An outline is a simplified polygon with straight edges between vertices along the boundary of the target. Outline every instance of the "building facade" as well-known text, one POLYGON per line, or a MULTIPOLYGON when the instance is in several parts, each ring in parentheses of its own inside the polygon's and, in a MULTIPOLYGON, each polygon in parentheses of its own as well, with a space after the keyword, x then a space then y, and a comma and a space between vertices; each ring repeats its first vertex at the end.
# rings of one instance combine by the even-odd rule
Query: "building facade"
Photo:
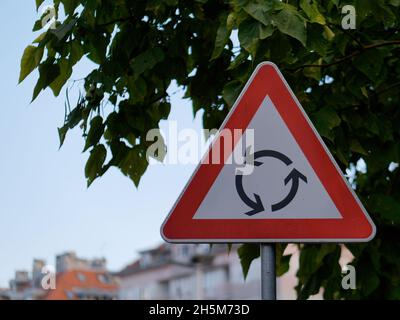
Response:
POLYGON ((43 277, 42 268, 45 264, 45 260, 34 259, 32 266, 32 271, 20 270, 16 271, 14 278, 9 281, 9 288, 2 290, 2 295, 3 299, 14 300, 33 300, 40 299, 44 296, 45 292, 42 290, 41 283, 43 277))
POLYGON ((23 270, 15 272, 15 277, 9 281, 9 288, 0 290, 0 299, 9 300, 105 300, 116 299, 118 296, 118 284, 116 280, 106 268, 106 261, 104 258, 86 259, 80 258, 73 252, 67 252, 56 256, 56 272, 50 272, 47 268, 44 260, 34 259, 31 272, 23 270), (45 282, 46 286, 41 282, 45 282))
MULTIPOLYGON (((115 274, 119 283, 119 299, 191 299, 198 300, 209 299, 224 300, 247 299, 261 299, 261 268, 260 259, 254 259, 245 280, 237 251, 238 245, 233 245, 229 251, 228 246, 220 244, 211 246, 203 244, 163 244, 155 248, 140 252, 139 258, 115 274)), ((297 299, 295 288, 298 282, 296 275, 299 264, 299 253, 297 245, 289 245, 284 254, 291 254, 289 269, 283 276, 277 278, 277 299, 297 299)), ((310 298, 313 299, 322 299, 322 292, 310 298)))
POLYGON ((256 262, 252 267, 245 282, 240 263, 234 247, 229 255, 227 245, 212 245, 176 244, 163 244, 154 249, 142 251, 139 259, 135 261, 116 274, 119 280, 120 288, 119 299, 240 299, 258 299, 260 295, 260 266, 256 262))
POLYGON ((104 258, 84 259, 77 256, 75 252, 70 251, 56 256, 56 272, 61 273, 70 270, 91 270, 102 271, 106 270, 106 259, 104 258))

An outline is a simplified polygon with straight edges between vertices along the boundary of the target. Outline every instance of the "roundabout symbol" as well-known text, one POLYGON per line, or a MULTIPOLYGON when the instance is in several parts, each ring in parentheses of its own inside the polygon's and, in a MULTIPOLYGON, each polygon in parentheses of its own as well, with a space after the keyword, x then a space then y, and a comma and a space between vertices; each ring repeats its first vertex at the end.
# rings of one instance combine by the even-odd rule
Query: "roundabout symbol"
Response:
MULTIPOLYGON (((287 206, 295 197, 297 193, 301 180, 307 184, 307 177, 300 172, 294 167, 283 181, 286 186, 291 180, 292 182, 291 189, 284 199, 271 205, 272 212, 280 210, 287 206)), ((252 216, 265 210, 264 205, 259 195, 253 192, 254 200, 247 195, 243 187, 243 175, 237 170, 235 178, 235 184, 238 195, 245 204, 252 209, 244 214, 252 216)), ((254 166, 258 167, 262 165, 263 162, 255 160, 264 157, 271 157, 282 161, 286 166, 290 166, 292 164, 292 160, 282 153, 274 150, 260 150, 251 155, 245 155, 245 164, 247 164, 250 156, 254 156, 254 166)))
MULTIPOLYGON (((272 62, 264 62, 258 65, 236 101, 203 159, 208 160, 213 159, 213 155, 220 154, 223 145, 224 162, 201 161, 172 208, 161 228, 162 237, 168 242, 183 243, 260 243, 264 244, 275 243, 331 242, 338 243, 371 241, 375 234, 375 226, 307 115, 277 67, 272 62), (263 141, 271 147, 248 150, 238 166, 237 151, 243 157, 242 149, 246 143, 239 143, 240 139, 248 140, 244 133, 251 128, 254 132, 253 136, 264 137, 263 141), (223 132, 226 128, 232 132, 236 129, 240 129, 241 133, 227 149, 223 132), (247 177, 252 171, 256 171, 254 176, 247 177)), ((275 277, 265 254, 267 250, 262 250, 262 272, 271 276, 271 285, 263 287, 272 287, 275 282, 275 277)))

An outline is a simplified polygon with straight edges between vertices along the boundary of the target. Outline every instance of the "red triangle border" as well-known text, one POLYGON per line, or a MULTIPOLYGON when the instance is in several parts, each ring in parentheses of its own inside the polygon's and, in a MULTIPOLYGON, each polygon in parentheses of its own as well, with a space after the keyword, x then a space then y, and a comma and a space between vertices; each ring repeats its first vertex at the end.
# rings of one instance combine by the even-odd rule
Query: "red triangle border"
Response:
MULTIPOLYGON (((240 129, 245 130, 267 94, 270 98, 326 190, 341 214, 342 219, 207 219, 191 219, 225 164, 201 164, 214 148, 220 148, 220 140, 218 134, 161 227, 161 235, 167 242, 188 243, 196 242, 203 243, 221 242, 225 243, 256 242, 363 242, 371 240, 375 235, 376 229, 374 224, 359 200, 341 173, 338 166, 280 72, 276 65, 270 62, 264 62, 258 65, 220 129, 240 129)), ((238 141, 240 137, 235 137, 234 146, 238 141)), ((225 161, 230 154, 225 154, 225 161)))

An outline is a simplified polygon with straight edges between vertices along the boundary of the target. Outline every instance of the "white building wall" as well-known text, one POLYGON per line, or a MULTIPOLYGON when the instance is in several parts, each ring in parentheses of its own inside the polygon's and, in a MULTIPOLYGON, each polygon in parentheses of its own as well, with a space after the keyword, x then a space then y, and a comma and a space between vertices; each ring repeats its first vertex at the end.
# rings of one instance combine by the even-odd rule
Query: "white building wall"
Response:
MULTIPOLYGON (((253 260, 246 279, 244 279, 242 268, 236 250, 232 249, 230 254, 223 252, 216 254, 209 265, 186 266, 170 264, 137 272, 126 277, 120 278, 120 299, 219 299, 223 300, 242 299, 261 299, 261 266, 260 259, 253 260)), ((277 299, 296 299, 295 287, 297 283, 296 273, 298 269, 299 254, 296 246, 292 245, 287 248, 287 254, 293 254, 290 263, 290 269, 284 276, 277 278, 277 299)), ((191 245, 186 250, 182 244, 173 248, 175 257, 180 257, 181 263, 187 254, 191 255, 201 249, 201 254, 209 253, 209 246, 198 247, 191 245)), ((320 293, 311 299, 321 299, 322 295, 320 293)))
POLYGON ((239 259, 234 251, 229 255, 223 253, 216 255, 210 266, 199 265, 190 267, 186 267, 178 265, 166 265, 162 267, 140 271, 132 275, 120 278, 120 292, 119 297, 122 299, 258 299, 260 295, 260 264, 257 260, 253 262, 246 280, 244 279, 239 259))

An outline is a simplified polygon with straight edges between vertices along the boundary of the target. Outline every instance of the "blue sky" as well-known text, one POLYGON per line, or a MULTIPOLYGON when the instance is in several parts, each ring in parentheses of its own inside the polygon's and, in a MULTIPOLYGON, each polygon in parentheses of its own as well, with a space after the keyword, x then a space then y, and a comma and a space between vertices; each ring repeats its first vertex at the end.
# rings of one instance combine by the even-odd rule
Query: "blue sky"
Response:
MULTIPOLYGON (((0 1, 0 14, 2 25, 0 36, 2 43, 0 62, 2 75, 0 79, 1 96, 0 105, 0 135, 2 142, 0 161, 0 287, 6 287, 15 270, 25 269, 30 270, 33 258, 43 258, 53 265, 55 255, 72 249, 80 256, 89 258, 99 256, 107 257, 109 268, 117 270, 133 260, 138 251, 160 243, 159 227, 194 169, 195 165, 151 165, 142 179, 139 189, 135 188, 132 182, 115 169, 111 169, 104 177, 96 181, 87 190, 83 167, 89 154, 82 154, 83 142, 79 129, 69 133, 63 147, 59 150, 57 127, 63 122, 65 91, 56 99, 49 90, 44 92, 30 105, 32 91, 38 76, 35 72, 21 84, 17 86, 20 58, 24 49, 35 37, 31 30, 37 15, 34 0, 0 1)), ((179 127, 201 129, 200 114, 194 120, 190 102, 181 98, 181 92, 172 97, 172 109, 170 120, 177 120, 179 127)), ((90 69, 90 63, 78 64, 74 71, 73 79, 82 78, 90 69)))

